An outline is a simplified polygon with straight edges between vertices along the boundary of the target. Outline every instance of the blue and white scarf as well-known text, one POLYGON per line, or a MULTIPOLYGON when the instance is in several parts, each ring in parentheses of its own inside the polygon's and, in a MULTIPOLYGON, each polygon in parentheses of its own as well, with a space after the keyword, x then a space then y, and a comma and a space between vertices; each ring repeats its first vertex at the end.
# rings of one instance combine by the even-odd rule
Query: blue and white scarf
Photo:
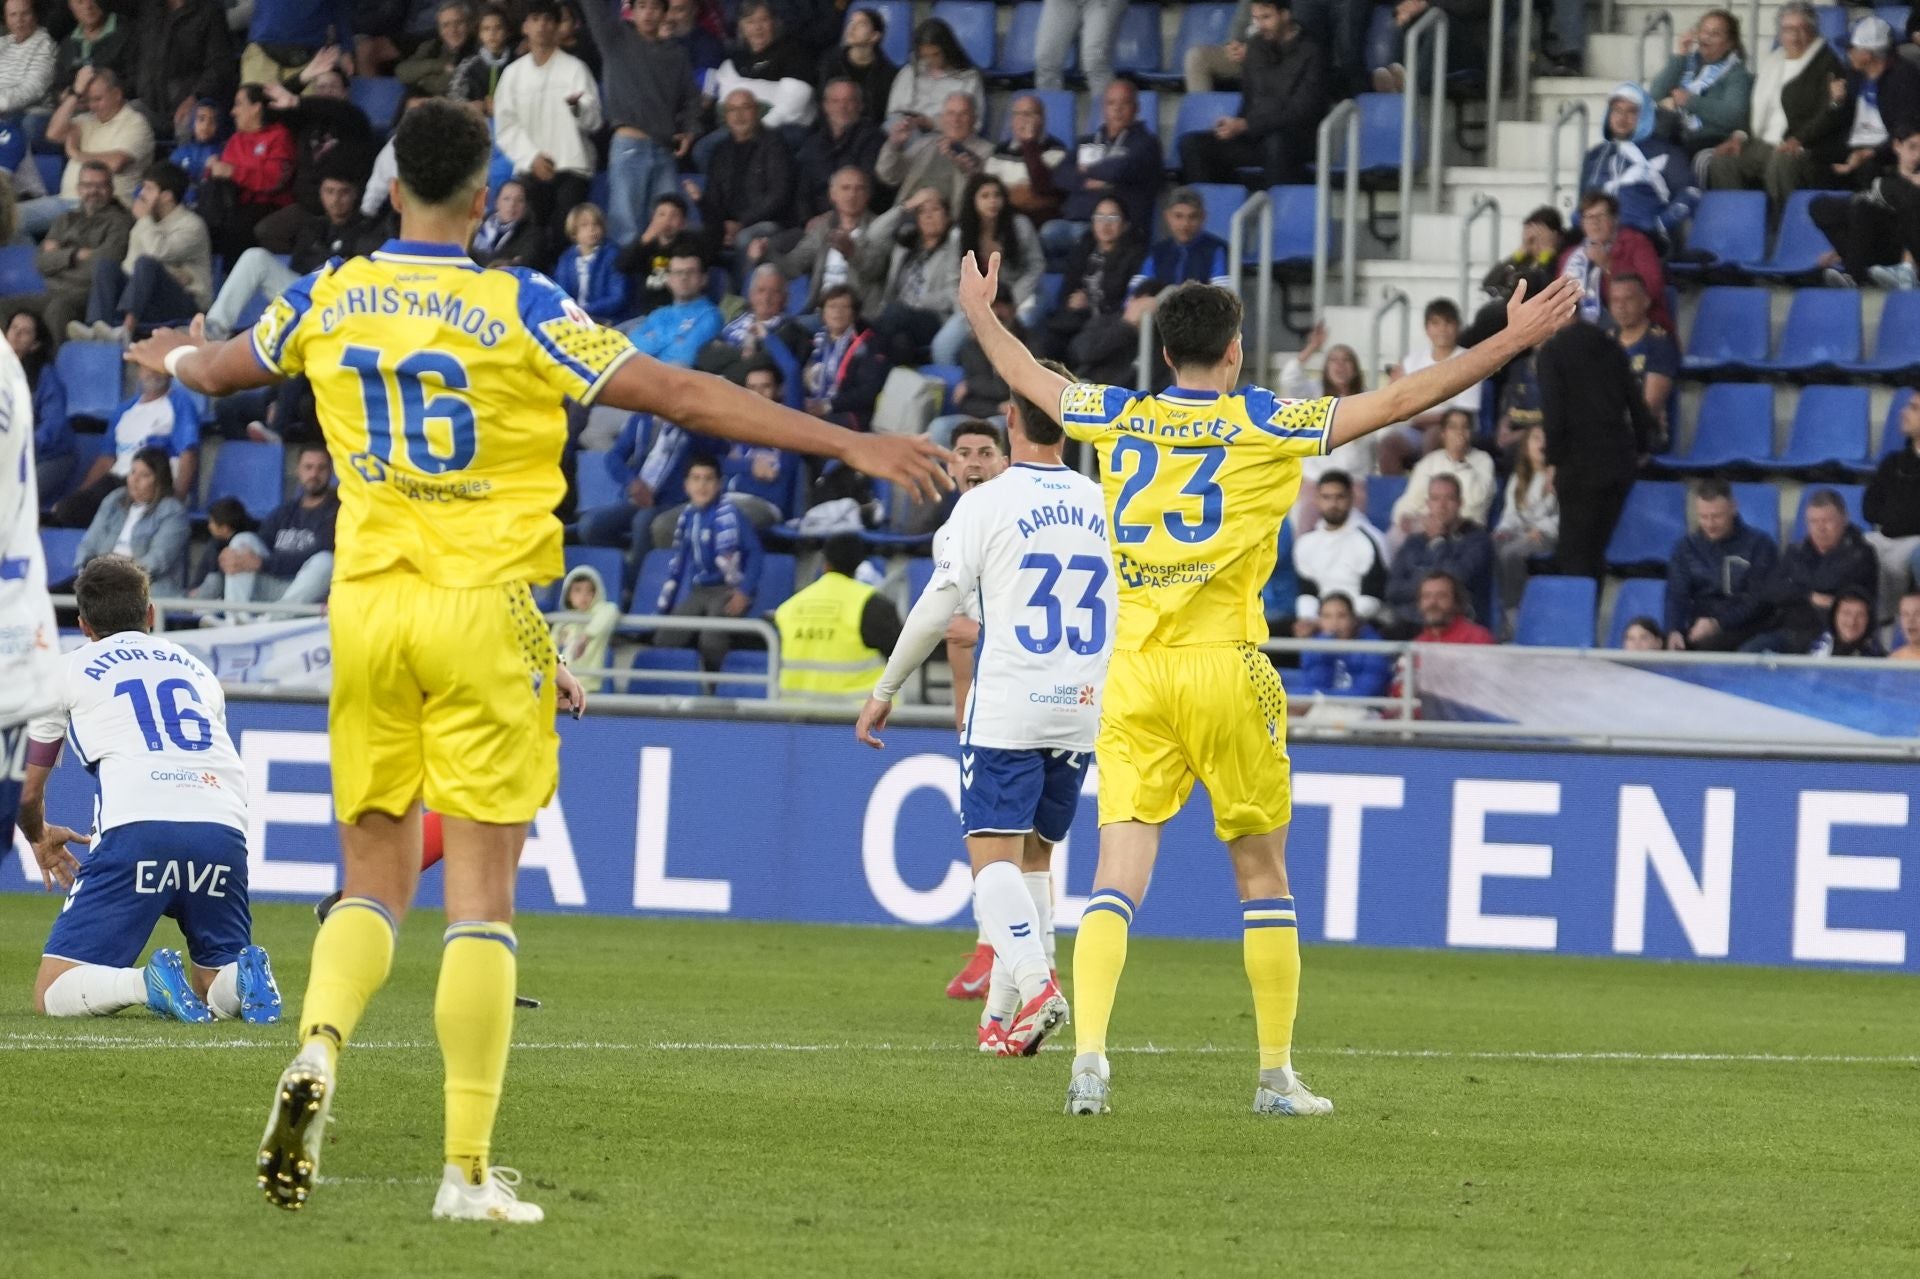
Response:
MULTIPOLYGON (((1679 85, 1694 98, 1708 93, 1716 82, 1740 63, 1739 53, 1730 53, 1717 63, 1705 64, 1700 63, 1700 56, 1697 52, 1689 56, 1689 64, 1695 67, 1692 73, 1683 77, 1679 85)), ((1682 111, 1682 118, 1689 131, 1697 131, 1702 123, 1698 114, 1682 111)))

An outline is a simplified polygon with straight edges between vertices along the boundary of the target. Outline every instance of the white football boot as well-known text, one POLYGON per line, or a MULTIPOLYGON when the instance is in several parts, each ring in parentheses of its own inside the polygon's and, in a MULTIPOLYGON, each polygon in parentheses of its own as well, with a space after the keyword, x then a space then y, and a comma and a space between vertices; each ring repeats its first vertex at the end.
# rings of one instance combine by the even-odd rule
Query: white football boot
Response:
POLYGON ((1098 1115, 1110 1113, 1109 1066, 1103 1054, 1088 1053, 1076 1056, 1068 1090, 1065 1111, 1068 1115, 1098 1115))
POLYGON ((542 1222, 545 1214, 539 1206, 520 1201, 516 1190, 522 1180, 519 1171, 497 1165, 490 1166, 488 1179, 480 1186, 469 1185, 463 1171, 455 1165, 447 1164, 431 1211, 435 1220, 478 1221, 529 1224, 542 1222))
POLYGON ((1260 1072, 1260 1081, 1253 1104, 1253 1112, 1260 1115, 1313 1116, 1332 1114, 1334 1107, 1331 1101, 1312 1092, 1291 1068, 1284 1067, 1260 1072))

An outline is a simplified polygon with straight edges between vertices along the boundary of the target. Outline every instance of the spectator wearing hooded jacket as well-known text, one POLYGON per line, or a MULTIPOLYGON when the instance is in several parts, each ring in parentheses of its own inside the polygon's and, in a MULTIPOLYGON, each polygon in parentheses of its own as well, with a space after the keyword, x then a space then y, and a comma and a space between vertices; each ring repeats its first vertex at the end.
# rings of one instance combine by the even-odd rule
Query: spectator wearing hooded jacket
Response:
POLYGON ((1785 549, 1772 576, 1763 587, 1763 595, 1772 610, 1765 630, 1742 646, 1746 652, 1810 652, 1829 622, 1832 607, 1843 594, 1855 594, 1871 605, 1878 586, 1879 568, 1875 551, 1851 522, 1843 500, 1834 490, 1822 488, 1810 495, 1806 511, 1806 537, 1785 549))
POLYGON ((1696 530, 1685 535, 1676 545, 1668 568, 1664 619, 1669 649, 1719 651, 1736 650, 1761 630, 1769 608, 1761 590, 1772 576, 1780 557, 1774 540, 1742 522, 1727 482, 1716 477, 1703 481, 1695 493, 1696 530))
MULTIPOLYGON (((1393 682, 1394 658, 1387 653, 1353 653, 1322 650, 1302 654, 1302 678, 1306 693, 1335 697, 1379 697, 1385 695, 1393 682)), ((1337 590, 1318 600, 1318 622, 1313 634, 1326 639, 1350 641, 1379 641, 1379 632, 1359 618, 1353 600, 1337 590)))
POLYGON ((1845 158, 1847 121, 1843 113, 1832 109, 1830 84, 1844 74, 1839 62, 1820 35, 1812 6, 1796 0, 1782 6, 1779 17, 1779 46, 1759 59, 1749 121, 1714 148, 1706 180, 1710 189, 1765 189, 1769 198, 1770 217, 1777 224, 1789 196, 1796 190, 1826 185, 1834 164, 1845 158))
POLYGON ((1655 111, 1650 97, 1640 85, 1627 81, 1615 87, 1603 120, 1602 138, 1583 158, 1578 186, 1582 192, 1601 191, 1615 198, 1620 207, 1619 222, 1665 245, 1671 231, 1689 220, 1701 194, 1685 153, 1674 144, 1655 135, 1655 111))
MULTIPOLYGON (((560 660, 575 669, 588 670, 605 667, 612 634, 620 616, 619 606, 609 599, 605 584, 598 571, 591 566, 583 565, 570 570, 563 581, 560 599, 563 611, 585 615, 582 619, 556 622, 553 628, 553 641, 560 660)), ((600 677, 585 677, 580 681, 588 692, 599 692, 604 686, 600 677)))
MULTIPOLYGON (((764 559, 759 539, 746 515, 735 505, 721 500, 721 468, 711 455, 694 456, 686 471, 687 504, 679 513, 672 539, 672 554, 662 592, 653 604, 658 612, 691 617, 741 617, 746 614, 757 591, 764 559)), ((701 630, 696 642, 687 631, 663 630, 656 633, 653 645, 664 648, 685 647, 694 642, 708 671, 718 669, 731 645, 732 636, 725 631, 701 630)))

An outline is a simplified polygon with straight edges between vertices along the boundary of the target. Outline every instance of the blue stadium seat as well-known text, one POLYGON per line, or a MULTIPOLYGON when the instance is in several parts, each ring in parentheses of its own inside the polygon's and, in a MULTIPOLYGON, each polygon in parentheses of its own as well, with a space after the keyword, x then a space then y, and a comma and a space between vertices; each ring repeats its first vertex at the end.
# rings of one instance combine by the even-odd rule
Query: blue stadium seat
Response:
POLYGON ((1777 541, 1780 523, 1779 508, 1779 489, 1771 482, 1757 481, 1734 483, 1730 485, 1737 512, 1745 523, 1777 541))
MULTIPOLYGON (((659 649, 643 647, 634 654, 631 669, 639 671, 698 674, 701 669, 700 658, 695 650, 688 648, 659 649)), ((628 680, 625 692, 638 695, 698 697, 704 694, 705 688, 702 681, 636 677, 628 680)))
POLYGON ((1816 6, 1814 11, 1821 36, 1826 39, 1833 51, 1844 61, 1850 41, 1849 12, 1842 4, 1821 4, 1816 6))
POLYGON ((993 65, 995 56, 995 7, 991 0, 936 0, 927 16, 945 21, 962 47, 978 68, 984 69, 993 65))
POLYGON ((1766 256, 1766 196, 1764 192, 1711 190, 1704 193, 1692 217, 1687 236, 1687 260, 1676 259, 1669 264, 1669 273, 1683 275, 1726 264, 1761 262, 1766 256))
POLYGON ((941 405, 939 412, 943 414, 954 412, 954 396, 959 384, 965 380, 965 370, 957 365, 929 364, 918 367, 921 376, 939 381, 943 386, 941 405))
MULTIPOLYGON (((1148 131, 1158 138, 1160 131, 1159 91, 1150 89, 1137 89, 1138 118, 1148 131)), ((1079 133, 1083 136, 1097 129, 1101 123, 1103 104, 1100 99, 1089 94, 1079 103, 1079 133)))
POLYGON ((1862 510, 1865 486, 1858 484, 1813 484, 1802 488, 1792 532, 1792 540, 1796 542, 1804 539, 1806 532, 1806 513, 1808 504, 1813 494, 1830 488, 1842 498, 1851 521, 1857 527, 1866 527, 1862 510))
POLYGON ((58 528, 47 527, 41 529, 40 534, 48 583, 62 583, 73 577, 77 570, 76 557, 86 531, 82 529, 58 528))
MULTIPOLYGON (((279 443, 230 440, 222 443, 214 457, 206 486, 206 503, 230 496, 237 498, 254 519, 262 519, 284 501, 285 451, 279 443)), ((204 517, 204 508, 194 513, 204 517)))
MULTIPOLYGON (((658 613, 659 595, 665 585, 671 560, 671 550, 657 548, 648 551, 642 560, 631 593, 631 613, 649 615, 658 613)), ((686 588, 684 580, 679 593, 669 606, 684 597, 686 588)))
POLYGON ((592 203, 604 212, 610 207, 610 174, 605 170, 599 170, 591 177, 587 198, 588 202, 592 203))
MULTIPOLYGON (((1004 80, 1029 80, 1034 72, 1042 5, 1040 0, 1025 0, 1014 7, 1009 27, 1000 42, 998 55, 989 72, 994 78, 1004 80)), ((1070 47, 1064 70, 1068 75, 1078 71, 1078 41, 1070 47)))
POLYGON ((1883 424, 1880 447, 1875 456, 1876 460, 1906 446, 1906 439, 1900 428, 1900 421, 1906 404, 1915 394, 1914 388, 1900 388, 1894 395, 1883 424))
MULTIPOLYGON (((1011 96, 1015 98, 1031 94, 1040 100, 1044 109, 1046 130, 1070 145, 1076 140, 1076 111, 1075 94, 1070 90, 1047 90, 1027 89, 1017 91, 1011 96)), ((998 138, 1003 142, 1011 137, 1012 102, 1010 98, 1003 116, 998 138)))
POLYGON ((872 10, 881 14, 886 28, 881 47, 896 67, 906 67, 912 56, 911 41, 913 18, 911 0, 858 0, 848 8, 848 15, 861 10, 872 10))
POLYGON ((1037 295, 1043 313, 1049 315, 1058 309, 1063 295, 1064 277, 1059 271, 1043 274, 1037 295))
POLYGON ((1818 386, 1804 387, 1797 407, 1787 448, 1774 461, 1776 468, 1796 470, 1817 470, 1838 467, 1861 469, 1869 466, 1869 390, 1863 386, 1818 386))
POLYGON ((1909 5, 1873 5, 1874 14, 1889 24, 1893 31, 1897 48, 1902 41, 1910 11, 1909 5))
POLYGON ((1885 295, 1873 354, 1868 358, 1839 366, 1844 373, 1889 377, 1920 371, 1920 291, 1893 291, 1885 295))
POLYGON ((61 187, 65 164, 64 155, 36 152, 33 156, 33 160, 38 170, 43 184, 50 193, 57 193, 61 187))
POLYGON ((1636 618, 1644 616, 1653 618, 1657 629, 1664 626, 1665 584, 1663 579, 1637 578, 1622 581, 1615 599, 1608 629, 1607 647, 1620 650, 1627 626, 1636 618))
POLYGON ((45 282, 35 266, 36 246, 22 244, 0 246, 0 295, 40 293, 45 290, 45 282))
POLYGON ((1739 371, 1758 367, 1768 359, 1770 328, 1769 294, 1764 287, 1721 287, 1706 288, 1702 294, 1682 363, 1683 371, 1700 374, 1739 371))
POLYGON ((764 553, 760 582, 750 612, 755 615, 772 611, 793 595, 795 590, 796 564, 794 555, 778 552, 764 553))
POLYGON ((1178 107, 1173 138, 1165 140, 1164 150, 1168 169, 1177 169, 1179 165, 1179 140, 1184 134, 1210 130, 1217 119, 1237 115, 1240 104, 1239 94, 1210 92, 1183 95, 1178 107))
POLYGON ((1115 33, 1112 51, 1112 67, 1117 74, 1134 75, 1158 71, 1162 65, 1162 51, 1160 9, 1158 5, 1132 4, 1125 9, 1115 33))
POLYGON ((1792 193, 1783 211, 1773 253, 1763 261, 1741 263, 1749 274, 1764 278, 1811 277, 1821 269, 1821 257, 1832 250, 1831 244, 1810 218, 1809 205, 1812 200, 1828 194, 1820 190, 1803 190, 1792 193))
POLYGON ((349 100, 366 114, 376 133, 383 135, 391 131, 406 97, 405 87, 397 78, 353 76, 349 84, 349 100))
MULTIPOLYGON (((1276 264, 1311 262, 1314 255, 1314 240, 1317 211, 1316 188, 1309 185, 1271 187, 1268 193, 1274 209, 1274 232, 1273 253, 1276 264)), ((1331 254, 1339 251, 1341 224, 1329 218, 1329 245, 1331 254)))
POLYGON ((1593 644, 1597 591, 1595 580, 1588 577, 1552 576, 1534 576, 1527 582, 1515 621, 1514 642, 1522 646, 1591 648, 1593 644))
POLYGON ((1662 466, 1681 471, 1704 471, 1732 465, 1745 466, 1767 465, 1773 457, 1773 391, 1770 385, 1746 383, 1722 383, 1709 386, 1703 398, 1690 448, 1685 454, 1671 454, 1658 459, 1662 466))
POLYGON ((1842 369, 1845 365, 1858 363, 1861 353, 1861 300, 1856 290, 1808 288, 1796 291, 1778 345, 1778 354, 1756 367, 1763 372, 1809 374, 1842 369))
MULTIPOLYGON (((1397 172, 1401 163, 1401 137, 1403 121, 1402 94, 1361 93, 1354 98, 1360 117, 1358 165, 1363 175, 1392 171, 1397 172)), ((1417 168, 1424 160, 1425 133, 1416 127, 1412 162, 1417 168)), ((1343 176, 1350 158, 1342 155, 1329 166, 1333 176, 1343 176)))
POLYGON ((576 457, 576 469, 577 509, 582 512, 621 501, 624 495, 619 485, 605 467, 606 450, 581 450, 576 457))
POLYGON ((1192 189, 1202 196, 1206 209, 1205 229, 1225 240, 1229 239, 1231 218, 1246 198, 1246 189, 1238 184, 1193 184, 1192 189))
POLYGON ((917 556, 910 559, 907 564, 908 610, 915 605, 930 582, 934 569, 934 561, 929 556, 917 556))
MULTIPOLYGON (((754 675, 764 678, 768 669, 768 654, 762 650, 741 650, 729 652, 723 659, 720 669, 721 673, 754 675)), ((765 684, 739 683, 728 683, 714 685, 716 695, 740 699, 764 700, 768 696, 765 684)))
POLYGON ((123 397, 124 360, 122 346, 112 342, 70 341, 61 345, 56 356, 56 368, 66 389, 69 417, 109 422, 123 397))
POLYGON ((10 174, 16 171, 28 154, 30 140, 26 129, 17 117, 0 120, 0 167, 10 174))
POLYGON ((1184 59, 1187 50, 1197 46, 1219 45, 1227 42, 1235 5, 1226 3, 1190 3, 1183 6, 1175 40, 1166 48, 1163 66, 1157 71, 1141 70, 1135 75, 1151 83, 1179 86, 1184 83, 1184 59))
POLYGON ((1667 564, 1674 547, 1687 530, 1686 510, 1687 492, 1684 482, 1643 480, 1635 481, 1607 548, 1606 557, 1609 566, 1617 569, 1667 564))
POLYGON ((1403 475, 1376 475, 1365 477, 1366 511, 1369 522, 1377 529, 1384 531, 1389 529, 1392 523, 1391 512, 1393 507, 1404 493, 1407 485, 1407 477, 1403 475))

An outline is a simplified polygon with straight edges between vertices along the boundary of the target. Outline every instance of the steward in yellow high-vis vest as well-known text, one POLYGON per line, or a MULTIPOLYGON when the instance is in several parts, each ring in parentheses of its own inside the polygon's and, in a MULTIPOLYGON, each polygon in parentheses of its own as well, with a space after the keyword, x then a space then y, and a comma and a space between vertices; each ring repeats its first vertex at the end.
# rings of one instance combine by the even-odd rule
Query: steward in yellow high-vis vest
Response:
POLYGON ((894 606, 854 577, 865 550, 857 534, 842 534, 829 539, 825 547, 827 571, 816 581, 787 600, 774 612, 781 643, 781 693, 788 697, 864 698, 871 692, 898 637, 901 624, 894 606))

